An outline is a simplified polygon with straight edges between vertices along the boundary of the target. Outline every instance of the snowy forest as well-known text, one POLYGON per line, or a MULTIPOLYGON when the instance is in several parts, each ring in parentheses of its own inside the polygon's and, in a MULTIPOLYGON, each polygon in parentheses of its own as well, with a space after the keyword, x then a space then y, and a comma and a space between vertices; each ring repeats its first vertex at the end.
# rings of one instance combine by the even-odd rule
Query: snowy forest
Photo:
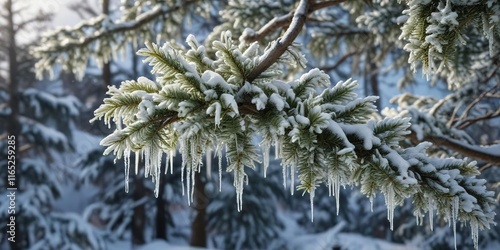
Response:
POLYGON ((500 1, 494 0, 171 0, 0 0, 0 191, 0 220, 2 224, 0 249, 148 250, 167 249, 357 249, 500 249, 499 203, 500 199, 500 1))

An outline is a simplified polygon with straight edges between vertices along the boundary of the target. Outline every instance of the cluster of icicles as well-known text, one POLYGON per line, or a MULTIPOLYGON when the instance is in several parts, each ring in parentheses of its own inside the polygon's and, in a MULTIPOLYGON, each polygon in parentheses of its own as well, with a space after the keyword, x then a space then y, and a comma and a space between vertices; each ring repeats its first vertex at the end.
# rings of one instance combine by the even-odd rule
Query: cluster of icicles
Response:
MULTIPOLYGON (((182 180, 182 195, 187 194, 188 206, 193 202, 194 187, 195 181, 195 174, 200 172, 202 163, 202 155, 196 148, 194 143, 184 143, 181 139, 181 146, 179 150, 183 157, 181 178, 182 180)), ((146 147, 135 153, 135 173, 137 176, 140 158, 144 159, 145 166, 144 171, 145 178, 151 177, 155 187, 154 194, 158 198, 162 159, 164 152, 160 149, 152 147, 146 147)), ((237 197, 237 207, 238 211, 242 211, 242 203, 243 187, 247 180, 247 176, 242 171, 234 170, 234 185, 236 189, 237 197)), ((390 229, 393 230, 394 210, 396 205, 394 189, 389 187, 384 195, 387 208, 387 218, 390 223, 390 229)), ((330 196, 334 195, 336 199, 337 216, 339 212, 339 193, 341 184, 338 175, 333 175, 327 177, 327 184, 330 196)), ((456 196, 449 212, 445 216, 445 218, 453 228, 455 247, 456 249, 456 225, 458 217, 459 201, 459 197, 456 196)), ((128 148, 124 150, 125 176, 125 191, 129 192, 129 175, 131 150, 128 148)), ((264 176, 265 178, 268 166, 269 168, 270 148, 270 144, 262 143, 263 154, 264 176)), ((222 144, 214 152, 218 156, 219 192, 221 191, 222 175, 222 144)), ((470 220, 471 234, 474 244, 475 249, 478 249, 478 222, 470 220)), ((173 167, 176 151, 173 150, 166 154, 169 161, 165 163, 165 174, 170 171, 171 175, 173 172, 173 167)), ((435 203, 430 197, 428 203, 429 222, 431 231, 433 230, 433 222, 435 203)), ((206 162, 207 174, 210 175, 211 171, 211 162, 212 150, 207 149, 205 154, 206 156, 206 162)), ((290 178, 291 180, 290 191, 293 196, 295 187, 294 180, 295 166, 290 164, 290 178)), ((311 212, 311 221, 313 221, 314 211, 314 189, 310 192, 311 212)), ((283 164, 283 185, 285 189, 287 185, 287 166, 283 164)), ((282 145, 278 142, 275 148, 275 154, 276 158, 280 158, 282 149, 282 145)), ((421 225, 423 215, 416 214, 417 225, 421 225)), ((371 206, 371 210, 373 213, 373 198, 370 198, 371 206)))

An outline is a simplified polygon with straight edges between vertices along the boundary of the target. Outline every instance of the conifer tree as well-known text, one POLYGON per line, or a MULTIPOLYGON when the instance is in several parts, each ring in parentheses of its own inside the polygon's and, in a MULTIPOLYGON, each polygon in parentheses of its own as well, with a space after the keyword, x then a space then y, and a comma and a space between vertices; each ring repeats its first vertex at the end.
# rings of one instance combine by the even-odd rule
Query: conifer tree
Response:
POLYGON ((55 205, 55 201, 62 195, 62 179, 69 177, 70 173, 59 166, 62 154, 70 152, 73 146, 70 128, 75 117, 79 115, 78 111, 80 103, 72 96, 61 95, 57 90, 45 90, 36 84, 54 87, 57 83, 37 82, 32 70, 35 60, 29 53, 29 49, 34 45, 34 41, 25 41, 29 39, 35 40, 36 36, 30 37, 26 35, 50 20, 50 14, 41 12, 26 19, 19 18, 30 11, 17 2, 6 0, 2 5, 0 12, 0 29, 6 32, 1 36, 0 57, 8 59, 5 64, 1 63, 2 71, 8 73, 1 78, 5 80, 0 87, 0 99, 2 126, 0 130, 1 141, 0 146, 1 164, 15 173, 1 171, 1 186, 13 189, 2 189, 1 196, 8 197, 13 195, 15 203, 2 202, 0 207, 3 211, 0 216, 3 222, 11 221, 13 215, 15 227, 9 228, 3 225, 2 230, 15 232, 2 240, 2 248, 8 246, 12 249, 60 249, 69 248, 76 249, 103 248, 104 244, 100 236, 89 223, 76 214, 59 210, 55 205), (19 37, 24 34, 26 38, 24 42, 19 37), (8 178, 7 174, 13 176, 8 178))
MULTIPOLYGON (((282 161, 283 172, 291 176, 290 191, 295 191, 295 175, 299 181, 297 189, 310 194, 312 220, 315 191, 319 184, 327 185, 339 205, 339 185, 356 185, 371 201, 379 191, 384 194, 391 230, 393 226, 394 209, 407 198, 412 198, 414 214, 420 222, 426 213, 431 219, 434 212, 455 226, 458 220, 470 225, 476 249, 478 231, 494 224, 494 193, 486 190, 485 181, 476 177, 479 173, 474 162, 463 159, 433 157, 428 141, 493 165, 499 165, 498 145, 487 147, 473 146, 463 129, 469 124, 498 116, 497 111, 471 116, 476 103, 494 90, 480 90, 466 109, 453 109, 453 104, 462 101, 464 86, 483 82, 485 87, 498 81, 498 68, 483 65, 497 65, 500 4, 496 1, 436 1, 414 0, 397 3, 380 0, 369 5, 360 1, 301 1, 297 4, 287 1, 277 4, 272 1, 247 2, 234 0, 223 6, 222 21, 202 46, 192 34, 186 38, 187 48, 176 42, 158 44, 149 39, 138 52, 152 68, 155 80, 143 77, 122 83, 119 88, 110 87, 103 105, 95 111, 95 120, 103 119, 106 124, 116 124, 116 130, 100 142, 109 154, 113 152, 118 160, 123 158, 127 172, 132 152, 143 158, 145 175, 152 178, 158 196, 163 155, 171 156, 178 149, 183 159, 181 167, 188 203, 193 201, 193 186, 204 155, 213 152, 220 157, 225 150, 228 164, 225 170, 233 174, 237 209, 243 210, 243 191, 249 172, 261 161, 267 171, 271 145, 275 148, 277 157, 282 161), (346 51, 345 55, 337 55, 339 63, 349 57, 353 64, 363 57, 365 71, 374 91, 378 85, 378 75, 386 58, 401 57, 392 65, 396 72, 404 72, 404 83, 415 81, 405 61, 409 61, 412 70, 420 69, 436 82, 444 81, 452 88, 462 88, 444 101, 399 97, 400 108, 409 111, 396 113, 386 110, 384 119, 374 119, 376 96, 360 98, 356 95, 357 81, 351 79, 333 80, 321 70, 314 68, 304 73, 307 61, 303 54, 308 48, 313 55, 333 44, 331 51, 346 51), (314 32, 301 40, 310 44, 310 48, 300 47, 298 37, 304 26, 310 24, 314 32), (251 12, 259 10, 272 10, 267 24, 251 12), (356 49, 356 43, 342 43, 343 39, 363 41, 359 37, 369 39, 368 45, 356 49), (486 76, 469 72, 474 68, 491 73, 486 76), (334 20, 335 13, 341 13, 349 18, 334 20), (407 138, 414 139, 411 146, 400 143, 407 138), (263 139, 258 145, 253 142, 255 135, 263 139), (406 103, 414 104, 418 108, 402 105, 406 103), (468 42, 474 46, 459 45, 468 42), (443 122, 442 115, 450 121, 443 122)), ((52 34, 36 52, 41 59, 38 65, 39 72, 50 67, 58 60, 74 71, 81 73, 87 56, 95 56, 98 61, 105 62, 112 55, 111 44, 119 45, 131 35, 112 40, 100 39, 105 35, 140 33, 150 37, 156 33, 144 28, 155 19, 175 20, 175 15, 166 14, 183 7, 176 2, 166 6, 150 0, 129 12, 147 10, 132 21, 112 23, 106 18, 95 20, 95 25, 82 25, 72 30, 52 34), (59 44, 52 41, 68 37, 68 43, 59 44), (75 39, 75 34, 83 35, 83 39, 75 39), (102 45, 89 48, 90 43, 102 45), (85 29, 93 30, 88 37, 85 29)), ((191 8, 197 1, 190 1, 184 6, 191 8)))

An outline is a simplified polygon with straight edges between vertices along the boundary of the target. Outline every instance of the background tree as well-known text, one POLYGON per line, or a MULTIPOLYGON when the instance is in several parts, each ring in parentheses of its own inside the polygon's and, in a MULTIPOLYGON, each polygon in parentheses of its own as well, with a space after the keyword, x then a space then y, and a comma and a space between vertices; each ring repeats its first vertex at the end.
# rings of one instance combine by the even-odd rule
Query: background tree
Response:
MULTIPOLYGON (((37 12, 25 4, 8 0, 2 2, 0 28, 5 36, 1 36, 0 57, 9 59, 0 64, 3 80, 0 89, 0 100, 2 124, 0 131, 1 165, 7 166, 7 154, 8 138, 15 137, 16 197, 15 217, 16 229, 15 241, 7 241, 6 236, 2 240, 2 247, 9 245, 11 249, 21 249, 72 248, 76 249, 103 248, 104 244, 99 233, 78 215, 60 210, 55 204, 62 192, 63 180, 72 178, 71 172, 60 166, 64 161, 64 153, 72 151, 73 146, 71 130, 74 118, 79 115, 78 109, 80 104, 75 97, 60 92, 61 81, 49 82, 37 82, 33 70, 35 60, 29 53, 30 48, 35 45, 36 35, 31 36, 27 34, 42 27, 51 17, 50 13, 37 12), (19 36, 24 36, 23 42, 18 42, 19 36)), ((7 172, 3 170, 1 181, 3 187, 7 187, 7 172)), ((5 222, 11 214, 3 212, 0 217, 5 222)), ((0 205, 2 211, 8 211, 9 202, 0 205)), ((2 190, 2 196, 9 194, 8 190, 2 190)))

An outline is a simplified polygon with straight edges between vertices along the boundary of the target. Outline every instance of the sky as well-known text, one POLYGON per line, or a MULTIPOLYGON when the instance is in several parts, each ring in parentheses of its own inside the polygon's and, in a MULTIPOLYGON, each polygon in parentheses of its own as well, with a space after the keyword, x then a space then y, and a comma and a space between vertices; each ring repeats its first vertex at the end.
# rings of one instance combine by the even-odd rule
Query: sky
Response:
MULTIPOLYGON (((69 4, 78 2, 80 0, 20 0, 32 4, 44 10, 48 10, 53 12, 55 14, 53 22, 53 27, 60 26, 73 26, 81 20, 78 15, 68 8, 69 4)), ((99 0, 89 0, 90 3, 97 4, 99 0)))

